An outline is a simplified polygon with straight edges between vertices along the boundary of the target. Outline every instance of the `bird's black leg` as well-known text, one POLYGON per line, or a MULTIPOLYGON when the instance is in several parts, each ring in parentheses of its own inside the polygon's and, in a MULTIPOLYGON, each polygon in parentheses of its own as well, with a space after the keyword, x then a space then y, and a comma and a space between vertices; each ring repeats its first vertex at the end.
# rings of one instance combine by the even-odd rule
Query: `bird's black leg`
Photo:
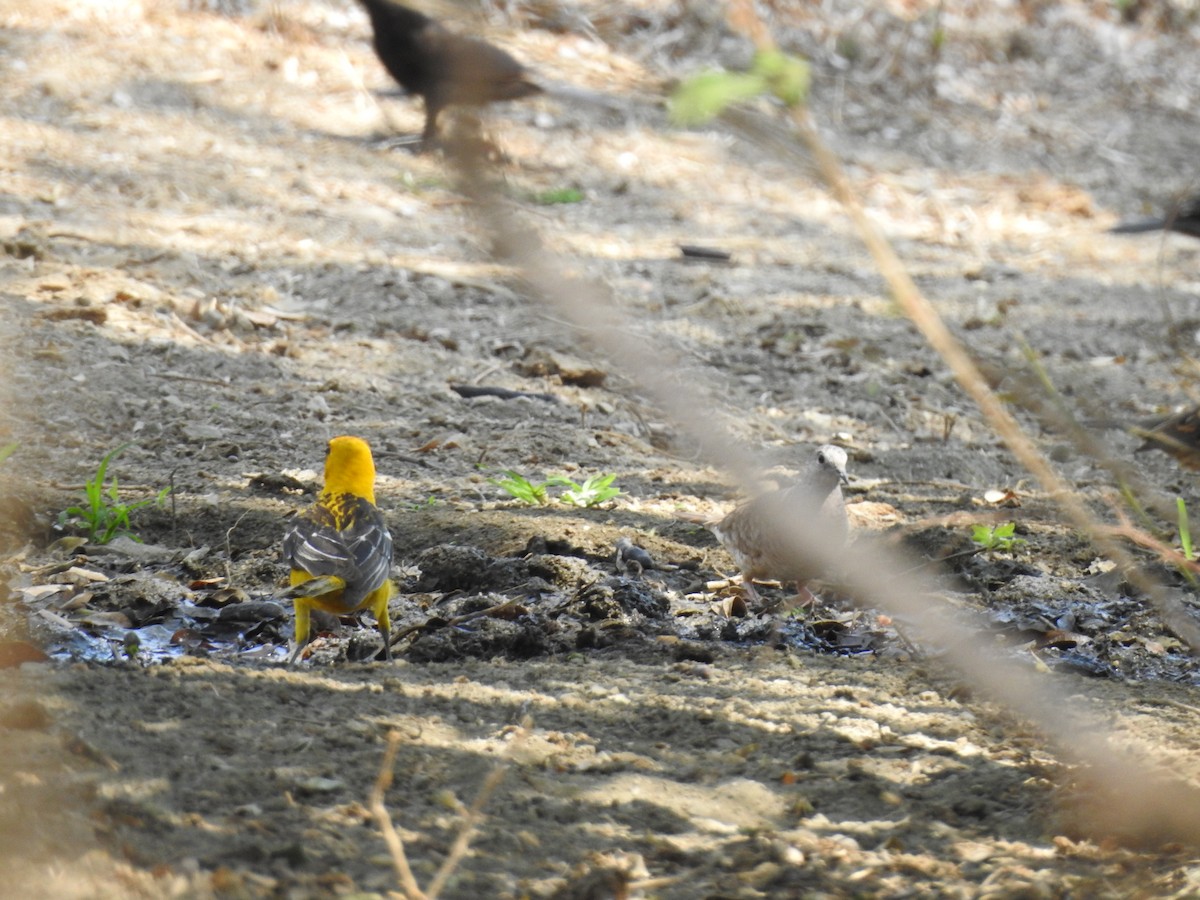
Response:
MULTIPOLYGON (((383 648, 381 653, 385 662, 393 662, 390 638, 390 628, 382 623, 378 627, 383 640, 383 648)), ((376 654, 376 660, 379 660, 380 654, 376 654)))
POLYGON ((441 108, 439 105, 430 102, 427 97, 426 102, 426 119, 421 142, 421 152, 427 152, 433 149, 437 143, 437 118, 441 108))

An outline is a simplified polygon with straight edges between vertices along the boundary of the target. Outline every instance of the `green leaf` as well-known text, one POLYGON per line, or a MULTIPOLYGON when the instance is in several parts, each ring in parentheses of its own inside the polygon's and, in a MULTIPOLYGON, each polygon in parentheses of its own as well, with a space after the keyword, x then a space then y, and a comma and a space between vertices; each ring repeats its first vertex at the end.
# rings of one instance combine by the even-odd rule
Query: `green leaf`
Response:
POLYGON ((710 71, 698 74, 684 81, 673 94, 670 103, 670 118, 674 124, 684 126, 702 124, 709 121, 730 105, 767 93, 773 94, 789 107, 797 106, 807 99, 811 82, 811 69, 804 59, 776 50, 757 53, 749 72, 710 71))
POLYGON ((1182 497, 1178 497, 1176 501, 1177 505, 1178 523, 1178 527, 1182 549, 1186 559, 1190 561, 1194 559, 1194 549, 1190 535, 1190 525, 1185 501, 1182 497))
POLYGON ((612 499, 621 493, 620 489, 611 486, 616 477, 615 473, 588 477, 582 485, 575 484, 566 479, 571 486, 570 490, 564 492, 561 499, 566 503, 576 506, 590 508, 612 499))
POLYGON ((1016 524, 1011 522, 991 527, 984 525, 975 525, 972 529, 972 541, 985 550, 1006 552, 1014 549, 1018 546, 1027 543, 1023 538, 1015 537, 1016 524))
POLYGON ((19 448, 19 442, 12 442, 0 448, 0 463, 1 463, 12 455, 19 448))
POLYGON ((559 188, 538 193, 534 197, 535 202, 544 205, 572 204, 582 202, 585 198, 583 192, 574 188, 559 188))
POLYGON ((787 106, 792 107, 803 103, 808 95, 811 79, 810 67, 806 61, 778 50, 757 53, 752 68, 752 72, 759 75, 765 80, 767 88, 787 106))
POLYGON ((546 492, 546 482, 536 486, 523 476, 512 470, 504 470, 505 479, 488 479, 490 483, 504 490, 516 499, 529 505, 544 505, 548 499, 546 492))
POLYGON ((129 447, 132 443, 125 443, 107 454, 98 465, 94 476, 86 482, 83 494, 88 506, 72 506, 59 513, 57 520, 60 525, 75 524, 87 531, 88 540, 103 544, 108 542, 118 535, 126 535, 135 540, 140 540, 131 530, 130 513, 155 503, 161 505, 170 491, 170 486, 163 489, 154 497, 123 505, 119 498, 119 479, 115 475, 107 482, 108 469, 114 458, 129 447))
POLYGON ((669 109, 670 120, 675 124, 685 126, 703 124, 718 115, 729 105, 761 94, 767 88, 767 81, 761 74, 718 71, 710 71, 689 78, 680 85, 671 97, 669 109))

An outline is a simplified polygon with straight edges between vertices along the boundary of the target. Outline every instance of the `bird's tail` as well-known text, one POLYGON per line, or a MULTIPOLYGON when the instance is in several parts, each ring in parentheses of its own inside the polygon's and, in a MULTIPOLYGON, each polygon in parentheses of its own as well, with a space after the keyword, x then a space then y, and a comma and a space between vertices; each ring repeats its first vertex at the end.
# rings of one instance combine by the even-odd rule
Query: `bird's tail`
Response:
POLYGON ((1109 229, 1109 233, 1118 234, 1127 234, 1142 233, 1160 230, 1168 226, 1168 220, 1160 218, 1145 219, 1121 223, 1109 229))
POLYGON ((344 590, 346 583, 340 576, 328 575, 309 579, 294 585, 280 594, 278 598, 286 600, 294 600, 300 598, 315 598, 329 595, 344 590))
POLYGON ((626 104, 616 96, 586 89, 558 82, 548 82, 537 78, 536 84, 546 95, 558 99, 584 105, 598 106, 610 111, 620 111, 626 108, 626 104))

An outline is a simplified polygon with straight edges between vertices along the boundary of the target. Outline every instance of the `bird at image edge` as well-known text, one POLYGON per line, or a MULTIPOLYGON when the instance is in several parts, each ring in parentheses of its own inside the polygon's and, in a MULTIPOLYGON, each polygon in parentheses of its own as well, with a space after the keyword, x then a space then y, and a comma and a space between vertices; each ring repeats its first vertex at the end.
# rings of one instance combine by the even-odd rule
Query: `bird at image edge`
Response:
POLYGON ((390 0, 360 0, 371 18, 376 54, 389 73, 406 91, 424 97, 426 118, 422 139, 423 148, 431 147, 437 136, 437 117, 443 108, 453 105, 479 106, 499 101, 518 99, 543 92, 543 88, 529 79, 526 69, 508 53, 486 42, 453 33, 422 13, 390 0))
POLYGON ((355 436, 338 436, 329 441, 326 457, 323 488, 317 500, 295 518, 284 537, 283 556, 290 569, 290 583, 295 612, 295 645, 287 662, 294 663, 311 638, 311 609, 316 608, 340 617, 369 608, 384 639, 384 657, 391 659, 388 603, 395 590, 389 576, 392 559, 392 539, 383 516, 374 503, 375 468, 369 444, 355 436))
POLYGON ((1112 234, 1134 234, 1160 230, 1172 231, 1200 239, 1200 195, 1196 195, 1175 206, 1166 216, 1123 222, 1109 230, 1112 234))

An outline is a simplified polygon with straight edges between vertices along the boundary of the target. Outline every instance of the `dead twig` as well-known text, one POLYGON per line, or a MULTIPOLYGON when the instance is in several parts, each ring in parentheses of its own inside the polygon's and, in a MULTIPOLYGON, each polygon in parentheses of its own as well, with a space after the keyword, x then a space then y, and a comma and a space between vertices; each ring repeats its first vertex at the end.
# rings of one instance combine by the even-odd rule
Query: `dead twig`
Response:
POLYGON ((387 743, 379 772, 369 795, 368 806, 384 839, 402 891, 409 900, 427 900, 427 896, 420 888, 409 866, 401 837, 394 826, 384 801, 384 794, 392 782, 395 759, 402 736, 398 731, 393 730, 388 733, 387 743))
POLYGON ((1144 702, 1173 707, 1194 714, 1200 715, 1200 707, 1169 698, 1160 698, 1144 702))
POLYGON ((393 633, 389 642, 393 647, 409 635, 418 632, 431 631, 447 627, 451 627, 480 618, 497 616, 500 612, 511 611, 517 611, 522 606, 517 601, 507 600, 498 604, 448 619, 437 616, 431 616, 423 622, 403 628, 393 633))
POLYGON ((532 727, 532 719, 526 716, 522 721, 508 748, 486 777, 475 799, 464 815, 463 823, 448 855, 430 883, 428 894, 429 900, 436 900, 449 878, 468 850, 470 842, 483 819, 483 810, 511 767, 511 756, 524 740, 532 727))
POLYGON ((472 840, 484 818, 483 811, 507 774, 514 753, 532 729, 532 718, 525 716, 505 752, 489 772, 470 807, 463 811, 463 821, 448 854, 431 881, 427 892, 421 889, 409 865, 403 842, 393 823, 384 801, 385 794, 392 782, 396 755, 403 736, 396 730, 390 731, 378 774, 368 797, 368 806, 383 837, 393 864, 401 891, 407 900, 436 900, 469 849, 472 840))
POLYGON ((175 373, 163 372, 149 372, 150 376, 162 379, 201 384, 219 387, 228 388, 233 386, 229 380, 225 380, 183 375, 175 373))
POLYGON ((1135 526, 1122 516, 1121 524, 1114 526, 1104 526, 1103 529, 1106 534, 1114 538, 1123 538, 1138 546, 1153 551, 1161 561, 1186 573, 1200 575, 1200 563, 1187 557, 1182 553, 1169 546, 1145 531, 1135 526))
POLYGON ((557 396, 550 394, 517 390, 494 386, 450 384, 450 389, 465 399, 481 397, 494 397, 505 400, 522 398, 533 399, 556 403, 560 402, 557 396))
MULTIPOLYGON (((233 533, 238 527, 243 519, 249 514, 249 509, 239 516, 226 532, 225 537, 225 543, 226 555, 225 566, 227 583, 231 585, 234 584, 234 578, 232 564, 233 552, 231 538, 233 533)), ((174 471, 172 471, 171 481, 172 493, 172 515, 173 523, 175 518, 174 497, 174 471)))
POLYGON ((969 549, 948 554, 937 558, 927 559, 907 570, 902 574, 934 569, 937 566, 956 559, 972 557, 991 549, 983 546, 978 546, 969 549))

